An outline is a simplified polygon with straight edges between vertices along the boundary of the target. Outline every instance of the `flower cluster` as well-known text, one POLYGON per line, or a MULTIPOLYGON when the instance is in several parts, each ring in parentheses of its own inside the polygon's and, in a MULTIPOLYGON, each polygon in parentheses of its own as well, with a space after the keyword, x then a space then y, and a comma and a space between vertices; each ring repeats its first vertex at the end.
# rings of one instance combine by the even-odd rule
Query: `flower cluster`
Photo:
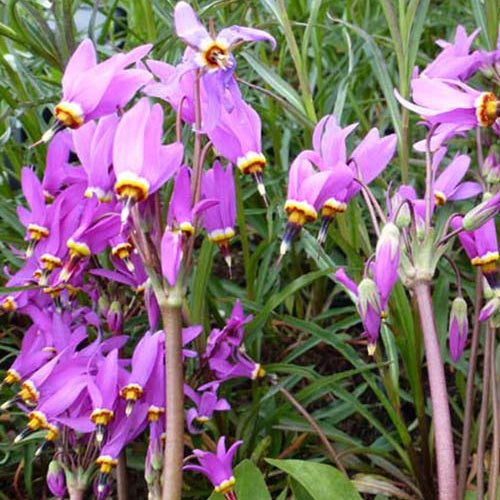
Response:
MULTIPOLYGON (((24 261, 20 269, 10 275, 5 286, 14 290, 0 297, 1 311, 26 316, 32 323, 23 336, 20 352, 8 370, 3 383, 16 389, 13 398, 2 405, 4 411, 16 403, 26 414, 29 422, 16 441, 35 431, 44 431, 45 441, 40 453, 52 442, 57 450, 46 477, 51 491, 62 497, 66 488, 85 488, 97 473, 96 489, 99 499, 110 493, 109 475, 126 445, 149 427, 149 443, 144 474, 153 498, 161 490, 166 404, 165 330, 160 326, 161 300, 177 300, 185 285, 192 258, 195 236, 202 226, 231 267, 230 240, 235 234, 236 205, 233 166, 256 179, 258 191, 267 203, 262 173, 267 162, 262 152, 260 117, 243 99, 235 77, 236 60, 230 50, 242 42, 266 40, 275 46, 274 38, 261 30, 237 26, 224 29, 215 37, 206 30, 188 4, 180 1, 174 11, 175 31, 188 46, 178 66, 146 58, 153 47, 147 44, 98 62, 93 42, 84 39, 72 56, 62 78, 62 99, 54 108, 55 123, 38 142, 49 143, 42 180, 31 167, 22 168, 21 185, 28 206, 18 206, 18 217, 26 229, 27 249, 17 252, 24 261), (198 150, 189 166, 182 140, 182 120, 193 127, 198 150), (151 97, 161 98, 177 115, 176 135, 165 143, 165 110, 163 104, 152 102, 151 97), (129 324, 139 311, 146 311, 150 329, 129 324), (172 188, 167 207, 159 191, 167 184, 172 188), (217 153, 209 159, 211 145, 217 153), (205 160, 212 168, 204 169, 205 160)), ((247 355, 243 344, 245 324, 250 320, 238 300, 225 326, 211 331, 205 349, 200 338, 195 351, 184 348, 182 356, 200 369, 184 386, 184 393, 191 402, 186 413, 187 429, 194 434, 207 430, 203 427, 216 411, 229 411, 229 402, 217 394, 222 382, 236 378, 258 379, 265 375, 264 369, 247 355)), ((217 489, 233 499, 231 460, 240 442, 235 443, 226 454, 223 436, 219 442, 216 461, 209 452, 194 450, 202 467, 189 466, 206 474, 217 489)), ((201 336, 202 327, 186 324, 181 333, 184 346, 201 336)))

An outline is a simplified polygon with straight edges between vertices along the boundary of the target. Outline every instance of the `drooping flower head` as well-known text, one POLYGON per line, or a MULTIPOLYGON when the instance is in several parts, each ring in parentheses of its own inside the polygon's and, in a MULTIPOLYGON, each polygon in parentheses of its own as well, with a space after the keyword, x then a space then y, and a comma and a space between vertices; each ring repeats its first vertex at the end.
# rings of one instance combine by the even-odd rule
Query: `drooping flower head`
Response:
POLYGON ((241 101, 234 108, 230 113, 222 108, 220 119, 215 127, 208 132, 208 136, 219 153, 237 166, 241 173, 251 175, 255 180, 259 193, 267 203, 265 187, 263 181, 263 171, 267 161, 262 152, 261 141, 261 121, 257 112, 249 105, 241 101))
POLYGON ((216 454, 196 449, 193 452, 201 465, 186 465, 184 469, 199 472, 206 476, 210 481, 214 487, 215 492, 221 493, 226 495, 233 490, 236 480, 233 474, 232 465, 232 460, 237 449, 242 443, 242 441, 236 441, 226 452, 225 437, 223 436, 219 438, 216 454))
POLYGON ((468 328, 467 305, 465 300, 461 297, 458 297, 453 301, 450 315, 449 330, 449 343, 450 355, 453 361, 457 362, 460 358, 464 350, 467 340, 468 328))
POLYGON ((56 120, 56 124, 42 136, 42 142, 48 142, 56 132, 66 127, 76 129, 89 120, 101 117, 116 112, 117 108, 123 107, 133 96, 139 88, 151 80, 151 76, 147 71, 140 69, 125 69, 146 55, 151 50, 152 44, 139 46, 128 53, 117 54, 98 64, 94 45, 90 39, 86 39, 78 47, 70 59, 63 74, 62 82, 63 98, 54 108, 54 113, 56 120))
POLYGON ((404 107, 422 116, 433 125, 447 123, 460 126, 462 130, 472 129, 477 126, 492 126, 500 115, 500 107, 498 98, 491 92, 481 92, 457 80, 451 80, 435 78, 416 78, 411 81, 413 103, 405 99, 395 90, 395 96, 404 107))
POLYGON ((119 199, 123 200, 122 219, 122 224, 127 221, 131 203, 140 202, 145 200, 175 174, 182 160, 183 150, 182 143, 178 142, 166 146, 162 145, 163 125, 163 111, 160 105, 156 104, 151 107, 147 99, 143 98, 123 115, 117 128, 113 148, 113 167, 116 175, 115 192, 119 199))
POLYGON ((229 246, 229 241, 235 236, 236 202, 233 169, 231 165, 228 165, 225 170, 218 161, 215 161, 212 169, 204 172, 202 180, 202 195, 207 199, 216 200, 218 203, 214 206, 207 208, 204 214, 204 225, 210 240, 217 244, 229 267, 231 267, 231 260, 229 246))

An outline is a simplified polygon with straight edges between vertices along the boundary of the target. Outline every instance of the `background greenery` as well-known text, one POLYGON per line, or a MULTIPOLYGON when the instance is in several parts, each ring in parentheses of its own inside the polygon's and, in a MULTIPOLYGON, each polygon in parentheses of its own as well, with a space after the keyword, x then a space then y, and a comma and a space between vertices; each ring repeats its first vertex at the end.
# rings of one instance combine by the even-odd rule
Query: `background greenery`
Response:
MULTIPOLYGON (((391 321, 383 333, 383 351, 377 360, 367 358, 356 309, 331 278, 339 264, 359 279, 364 261, 373 251, 375 241, 360 196, 333 224, 324 250, 318 251, 315 241, 316 226, 304 231, 279 270, 274 267, 285 220, 283 209, 289 164, 302 149, 310 147, 313 127, 324 114, 335 113, 343 125, 359 121, 359 127, 349 140, 356 144, 372 126, 384 133, 397 132, 399 140, 398 154, 373 190, 381 201, 388 183, 411 182, 416 188, 423 187, 423 159, 411 151, 411 144, 425 135, 423 129, 397 104, 392 94, 395 86, 406 96, 413 65, 424 67, 437 52, 436 39, 451 39, 459 22, 470 32, 480 25, 483 29, 478 41, 484 49, 495 47, 500 8, 495 0, 473 1, 439 0, 349 0, 342 2, 314 0, 192 1, 202 20, 214 19, 217 28, 237 24, 263 28, 277 37, 278 47, 273 53, 262 43, 240 49, 237 72, 245 96, 262 116, 264 149, 269 162, 265 175, 271 206, 266 211, 251 181, 241 179, 245 223, 240 225, 240 236, 233 245, 234 279, 228 281, 224 264, 209 241, 200 242, 197 269, 193 276, 188 299, 191 321, 209 326, 220 324, 237 297, 255 317, 247 329, 247 349, 278 377, 278 385, 228 382, 223 390, 236 409, 215 419, 213 430, 245 440, 237 459, 249 459, 264 472, 272 498, 305 500, 318 497, 283 466, 265 461, 265 457, 302 459, 331 463, 312 429, 277 389, 284 385, 309 412, 338 451, 358 491, 384 498, 432 498, 432 440, 419 330, 412 303, 399 286, 391 302, 391 321)), ((61 72, 76 45, 87 35, 97 43, 102 56, 146 42, 154 42, 153 57, 173 63, 178 62, 184 47, 172 31, 173 2, 164 0, 42 1, 3 0, 0 6, 0 259, 14 271, 21 263, 11 246, 23 247, 24 229, 17 220, 14 207, 20 202, 19 175, 22 165, 33 164, 39 173, 43 172, 46 148, 26 149, 47 127, 48 109, 59 100, 61 72)), ((15 411, 0 416, 0 498, 39 498, 47 458, 33 460, 34 443, 12 446, 11 439, 24 426, 24 418, 15 411)), ((445 262, 433 286, 437 320, 449 380, 456 444, 460 438, 466 359, 453 366, 446 351, 447 315, 455 278, 445 262)), ((1 316, 0 366, 7 368, 20 343, 25 323, 20 316, 1 316)), ((186 498, 208 497, 211 488, 188 474, 186 498)), ((472 272, 458 250, 453 258, 460 263, 465 277, 466 295, 472 296, 472 272)), ((141 471, 141 443, 129 455, 129 465, 141 471)), ((474 155, 473 145, 462 140, 457 148, 474 155)), ((128 325, 133 332, 140 331, 140 322, 128 325)), ((175 118, 169 114, 167 130, 175 118)), ((2 388, 4 400, 11 393, 2 388)))

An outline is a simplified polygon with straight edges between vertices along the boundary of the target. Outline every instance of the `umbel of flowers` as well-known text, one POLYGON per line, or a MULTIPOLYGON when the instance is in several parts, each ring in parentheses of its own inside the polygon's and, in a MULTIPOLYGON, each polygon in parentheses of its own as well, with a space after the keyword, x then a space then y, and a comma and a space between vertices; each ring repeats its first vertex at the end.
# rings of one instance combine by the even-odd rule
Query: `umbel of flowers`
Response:
MULTIPOLYGON (((396 89, 396 96, 402 105, 422 116, 428 131, 426 139, 413 145, 416 152, 426 152, 426 182, 424 196, 420 199, 412 186, 393 186, 386 193, 386 211, 381 207, 367 185, 389 164, 395 149, 395 138, 389 136, 380 140, 378 132, 372 130, 348 156, 345 139, 357 125, 341 128, 334 116, 325 116, 314 129, 313 150, 302 151, 290 167, 287 202, 284 206, 288 219, 281 247, 281 255, 286 254, 292 240, 306 223, 315 221, 321 212, 321 224, 318 241, 324 243, 328 226, 334 215, 345 211, 348 201, 361 189, 369 207, 377 239, 375 252, 365 263, 363 278, 360 283, 354 282, 341 267, 335 273, 335 277, 356 304, 361 319, 368 348, 368 354, 375 355, 380 331, 384 323, 390 326, 390 298, 393 287, 399 279, 416 299, 423 333, 433 412, 439 488, 439 499, 457 499, 454 445, 443 366, 436 329, 430 291, 437 265, 451 247, 453 236, 457 235, 471 262, 483 276, 486 303, 477 316, 480 321, 487 321, 491 336, 500 322, 500 289, 498 283, 498 246, 494 218, 500 209, 496 156, 490 155, 474 174, 481 182, 463 181, 471 163, 469 156, 457 153, 444 168, 440 167, 448 153, 444 143, 451 143, 454 137, 478 128, 491 127, 493 134, 499 134, 500 101, 491 91, 473 88, 466 82, 482 68, 492 67, 500 57, 500 50, 489 52, 469 51, 477 32, 468 37, 463 28, 459 26, 454 43, 442 42, 443 50, 423 72, 414 71, 411 85, 413 102, 403 99, 396 89), (435 218, 443 205, 479 196, 482 200, 464 214, 454 213, 443 225, 435 226, 435 218)), ((457 296, 452 303, 449 326, 449 347, 451 360, 457 363, 466 347, 468 328, 467 304, 462 295, 459 272, 452 260, 447 257, 457 275, 457 296)), ((460 499, 464 495, 466 462, 459 477, 460 499)), ((474 377, 474 360, 469 368, 469 376, 474 377)), ((463 456, 467 457, 468 435, 463 456)))
MULTIPOLYGON (((29 287, 1 296, 0 305, 4 312, 28 317, 31 323, 23 338, 20 352, 8 370, 3 383, 12 389, 12 398, 1 405, 4 410, 16 404, 27 416, 26 426, 15 441, 42 430, 46 439, 37 453, 53 454, 47 477, 48 488, 58 497, 82 498, 90 485, 101 500, 111 492, 111 476, 126 445, 145 432, 149 439, 144 471, 150 498, 179 499, 181 492, 185 426, 192 435, 214 428, 206 426, 216 412, 230 410, 229 402, 217 393, 227 379, 260 379, 266 371, 245 353, 244 326, 249 320, 238 300, 224 327, 209 331, 206 342, 199 342, 203 327, 189 324, 183 317, 182 307, 188 275, 193 266, 195 236, 205 230, 231 267, 231 240, 236 233, 234 175, 251 174, 265 200, 264 171, 266 160, 261 150, 260 117, 242 98, 234 74, 237 62, 231 51, 240 42, 267 41, 275 48, 274 38, 261 30, 237 26, 225 28, 215 37, 205 29, 188 3, 179 2, 174 9, 175 32, 187 45, 183 58, 176 66, 146 58, 153 46, 145 45, 98 62, 93 41, 83 40, 63 71, 61 100, 54 106, 54 124, 38 142, 50 142, 42 180, 30 167, 23 167, 21 183, 27 206, 18 207, 18 216, 25 227, 27 247, 21 269, 9 276, 6 287, 29 287), (181 121, 194 127, 194 155, 189 157, 183 147, 181 121), (129 327, 129 319, 139 311, 146 311, 149 324, 142 329, 129 327), (165 115, 177 113, 177 135, 164 136, 165 115), (184 380, 184 362, 189 358, 192 366, 202 367, 201 375, 184 380), (167 207, 160 192, 167 183, 173 188, 167 207), (219 155, 214 161, 208 148, 212 143, 219 155), (197 338, 197 351, 189 346, 197 338), (149 96, 161 98, 154 104, 149 96)), ((235 500, 232 460, 241 441, 229 438, 227 453, 224 436, 218 436, 218 450, 193 450, 199 464, 185 467, 206 474, 215 490, 235 500)))

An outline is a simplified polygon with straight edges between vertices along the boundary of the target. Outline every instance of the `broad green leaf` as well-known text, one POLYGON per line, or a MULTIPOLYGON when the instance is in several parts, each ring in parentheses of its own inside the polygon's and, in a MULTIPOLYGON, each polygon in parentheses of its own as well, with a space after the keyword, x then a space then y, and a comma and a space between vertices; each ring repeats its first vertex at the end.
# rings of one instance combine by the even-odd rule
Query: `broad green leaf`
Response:
POLYGON ((318 463, 299 460, 285 460, 267 459, 268 463, 286 472, 302 485, 314 500, 324 500, 330 498, 338 498, 344 500, 361 500, 360 496, 349 479, 342 473, 332 466, 318 463))
MULTIPOLYGON (((263 475, 256 465, 251 461, 247 459, 239 463, 234 470, 234 475, 236 479, 235 490, 238 500, 271 500, 271 496, 267 488, 263 475)), ((213 493, 208 500, 224 500, 224 496, 219 493, 213 493)))

